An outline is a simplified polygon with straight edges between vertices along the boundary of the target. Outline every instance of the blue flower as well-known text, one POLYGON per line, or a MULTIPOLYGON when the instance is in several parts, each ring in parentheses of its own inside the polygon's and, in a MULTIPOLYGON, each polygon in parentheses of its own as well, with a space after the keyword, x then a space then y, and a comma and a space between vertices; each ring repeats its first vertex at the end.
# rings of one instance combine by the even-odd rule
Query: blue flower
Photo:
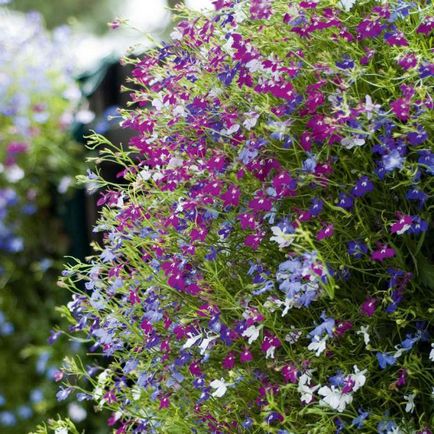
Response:
POLYGON ((382 164, 386 172, 390 172, 396 169, 400 169, 402 168, 405 161, 405 158, 401 155, 399 151, 395 149, 388 154, 384 155, 382 158, 382 164))
POLYGON ((352 425, 359 429, 361 429, 362 428, 364 424, 366 419, 368 418, 369 414, 368 412, 361 410, 363 409, 358 409, 359 416, 358 416, 352 420, 352 425))
POLYGON ((353 202, 354 204, 353 198, 349 195, 344 193, 340 193, 338 199, 338 201, 337 206, 338 206, 345 209, 351 209, 353 206, 353 202))
POLYGON ((392 356, 387 354, 388 353, 377 352, 376 356, 379 363, 381 369, 385 369, 386 367, 390 365, 390 366, 395 365, 397 360, 396 358, 392 356))
POLYGON ((419 207, 422 207, 428 198, 428 195, 424 192, 416 188, 411 188, 413 189, 408 190, 406 194, 406 197, 408 200, 419 201, 419 207))
POLYGON ((352 194, 357 197, 361 197, 368 193, 373 191, 374 187, 373 183, 371 182, 367 176, 362 176, 356 183, 355 187, 352 190, 352 194))
POLYGON ((349 254, 357 259, 359 259, 364 255, 368 253, 368 248, 366 244, 364 242, 360 241, 351 241, 347 243, 347 250, 349 254))

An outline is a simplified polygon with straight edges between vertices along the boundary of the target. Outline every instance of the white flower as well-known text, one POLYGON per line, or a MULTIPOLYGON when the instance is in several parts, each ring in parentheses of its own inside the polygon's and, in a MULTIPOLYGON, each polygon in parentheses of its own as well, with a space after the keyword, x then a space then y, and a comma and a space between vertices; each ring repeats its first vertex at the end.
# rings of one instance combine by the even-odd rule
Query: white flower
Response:
POLYGON ((297 389, 301 396, 300 398, 302 403, 304 403, 308 404, 313 400, 314 396, 314 392, 320 387, 319 385, 315 386, 310 386, 311 378, 312 377, 308 374, 310 373, 305 373, 300 376, 297 389))
POLYGON ((173 169, 184 166, 183 165, 184 161, 182 158, 176 157, 172 157, 169 161, 167 165, 167 169, 173 169))
POLYGON ((362 371, 361 372, 358 368, 355 364, 353 368, 354 370, 354 374, 351 374, 350 377, 354 382, 353 391, 354 392, 361 388, 365 384, 366 380, 366 378, 365 374, 367 371, 366 369, 362 371))
POLYGON ((282 248, 287 247, 291 245, 295 238, 295 234, 293 233, 285 233, 281 228, 277 226, 272 226, 271 229, 274 235, 270 239, 271 241, 275 241, 279 246, 279 248, 282 248))
POLYGON ((246 65, 246 66, 251 73, 257 72, 262 70, 262 64, 260 60, 256 59, 251 59, 246 65))
POLYGON ((411 394, 409 395, 405 395, 404 398, 407 402, 406 404, 405 411, 409 413, 413 413, 415 408, 415 406, 414 399, 416 395, 415 394, 411 394))
POLYGON ((327 386, 323 386, 318 390, 318 394, 324 396, 320 401, 320 405, 325 405, 339 412, 343 412, 348 404, 352 402, 353 398, 351 394, 346 393, 342 393, 339 389, 335 388, 335 386, 331 386, 331 388, 327 386))
POLYGON ((174 116, 178 116, 185 117, 187 116, 187 113, 184 106, 182 105, 177 105, 173 110, 173 112, 172 112, 174 116))
POLYGON ((72 421, 79 423, 86 419, 87 415, 87 413, 85 409, 77 404, 73 402, 68 405, 68 414, 72 421))
POLYGON ((346 137, 341 140, 341 145, 345 148, 349 150, 355 147, 359 147, 364 145, 366 140, 352 136, 350 137, 346 137))
POLYGON ((243 125, 247 130, 251 130, 256 124, 259 117, 259 114, 253 111, 246 113, 246 118, 243 123, 243 125))
POLYGON ((228 385, 229 387, 231 383, 226 383, 222 377, 220 380, 213 380, 210 384, 211 387, 216 390, 212 393, 213 398, 214 397, 221 397, 226 393, 228 385))
POLYGON ((191 347, 199 340, 203 337, 202 333, 199 334, 194 336, 193 337, 190 333, 189 336, 190 336, 182 347, 182 349, 187 349, 191 347))
POLYGON ((308 350, 315 351, 317 352, 315 354, 318 358, 321 353, 325 351, 326 347, 326 342, 328 338, 328 335, 325 335, 322 339, 318 336, 314 336, 313 340, 312 341, 308 346, 308 350))
POLYGON ((10 166, 9 166, 4 170, 4 174, 7 181, 13 183, 15 183, 19 181, 24 178, 25 174, 24 170, 17 165, 15 164, 10 166))
POLYGON ((433 344, 432 342, 431 347, 432 348, 429 355, 429 360, 433 362, 434 362, 434 343, 433 344))
POLYGON ((372 119, 372 112, 375 112, 379 110, 381 106, 378 104, 373 104, 372 99, 370 95, 366 95, 365 98, 365 109, 367 113, 367 119, 370 120, 372 119))
POLYGON ((255 341, 258 339, 260 330, 261 330, 263 326, 261 325, 256 327, 256 326, 253 325, 249 327, 242 333, 243 338, 244 337, 248 337, 248 344, 250 345, 255 341))
POLYGON ((356 332, 356 334, 361 335, 363 335, 363 337, 365 345, 366 347, 370 342, 370 335, 368 334, 369 326, 361 326, 360 330, 356 332))
POLYGON ((55 434, 68 434, 68 429, 66 427, 62 427, 60 428, 56 428, 55 430, 55 434))
POLYGON ((184 37, 183 36, 179 29, 177 27, 175 30, 170 33, 170 38, 173 40, 180 40, 184 37))
POLYGON ((218 336, 214 336, 212 337, 208 337, 204 339, 203 340, 199 346, 200 350, 201 350, 199 354, 204 355, 210 343, 216 339, 217 339, 218 336))
POLYGON ((343 9, 348 12, 349 11, 350 11, 356 2, 356 0, 340 0, 340 4, 343 9))

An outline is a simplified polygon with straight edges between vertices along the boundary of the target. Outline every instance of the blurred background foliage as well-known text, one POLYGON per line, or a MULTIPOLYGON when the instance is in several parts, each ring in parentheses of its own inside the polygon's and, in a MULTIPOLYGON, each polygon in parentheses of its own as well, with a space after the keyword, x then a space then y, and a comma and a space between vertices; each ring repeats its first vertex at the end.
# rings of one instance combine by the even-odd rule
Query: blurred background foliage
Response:
POLYGON ((46 22, 47 28, 51 29, 64 24, 70 24, 79 21, 83 23, 88 29, 100 34, 107 31, 107 24, 113 17, 113 12, 117 2, 114 0, 64 0, 60 1, 44 0, 15 0, 9 5, 16 10, 26 12, 32 10, 37 10, 42 14, 46 22))

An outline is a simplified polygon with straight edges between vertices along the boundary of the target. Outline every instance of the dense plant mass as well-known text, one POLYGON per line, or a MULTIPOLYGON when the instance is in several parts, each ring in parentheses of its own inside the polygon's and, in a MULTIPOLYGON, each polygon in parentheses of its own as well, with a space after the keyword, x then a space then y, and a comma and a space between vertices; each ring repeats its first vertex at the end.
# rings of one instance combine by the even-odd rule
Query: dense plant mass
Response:
MULTIPOLYGON (((114 412, 108 423, 119 433, 236 433, 332 433, 336 432, 431 433, 434 427, 433 364, 434 238, 432 228, 434 157, 432 142, 433 8, 430 2, 351 0, 333 1, 216 0, 214 14, 187 16, 173 32, 171 42, 137 60, 132 80, 139 89, 131 93, 131 108, 123 113, 123 126, 138 131, 127 147, 116 149, 98 135, 102 158, 122 164, 123 186, 112 185, 100 195, 101 218, 95 230, 104 232, 104 243, 88 263, 67 268, 60 283, 76 292, 64 313, 72 321, 71 330, 91 340, 93 352, 101 355, 93 369, 82 369, 77 359, 69 358, 65 366, 63 397, 78 389, 80 398, 93 400, 114 412), (74 383, 76 374, 91 385, 87 392, 74 383)), ((108 184, 96 173, 90 172, 87 181, 95 188, 108 184)))
POLYGON ((80 93, 74 82, 67 49, 68 29, 59 29, 51 36, 45 31, 38 15, 32 14, 25 17, 10 13, 0 8, 1 37, 0 42, 0 346, 0 433, 23 433, 51 409, 59 406, 54 398, 53 373, 60 360, 62 351, 71 351, 70 344, 55 351, 47 344, 47 337, 55 317, 54 306, 67 300, 56 284, 68 243, 65 231, 57 214, 75 174, 79 173, 82 159, 78 145, 72 142, 68 129, 73 121, 80 93))

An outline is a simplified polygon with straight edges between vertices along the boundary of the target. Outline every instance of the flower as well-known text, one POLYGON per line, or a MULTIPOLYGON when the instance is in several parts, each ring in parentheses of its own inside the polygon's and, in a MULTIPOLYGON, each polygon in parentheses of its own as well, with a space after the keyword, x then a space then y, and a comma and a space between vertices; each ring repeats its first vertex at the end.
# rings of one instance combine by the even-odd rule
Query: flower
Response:
POLYGON ((373 183, 371 182, 367 176, 362 176, 357 182, 353 189, 352 190, 352 194, 357 197, 362 197, 366 194, 373 191, 374 187, 373 183))
POLYGON ((343 412, 348 404, 352 402, 353 398, 351 394, 344 393, 342 392, 334 386, 329 387, 327 386, 323 386, 318 390, 318 394, 324 397, 320 401, 320 405, 327 406, 339 412, 343 412))
POLYGON ((220 380, 216 379, 211 382, 209 386, 216 390, 211 394, 214 397, 220 398, 226 393, 227 389, 231 384, 230 383, 226 383, 222 377, 220 380))
POLYGON ((414 393, 412 394, 406 395, 404 396, 404 400, 408 402, 406 404, 405 411, 408 413, 413 413, 415 409, 415 406, 414 399, 416 396, 414 393))
POLYGON ((395 357, 388 354, 387 353, 377 352, 376 355, 377 359, 381 369, 385 369, 387 366, 391 366, 397 363, 395 362, 397 361, 395 357))
POLYGON ((396 254, 394 249, 387 246, 388 245, 384 245, 379 248, 379 249, 372 252, 371 257, 374 261, 380 261, 380 262, 384 261, 384 260, 395 256, 395 254, 396 254))
POLYGON ((365 315, 369 317, 370 317, 375 313, 376 307, 376 299, 371 297, 368 297, 363 303, 361 306, 361 312, 365 315))

